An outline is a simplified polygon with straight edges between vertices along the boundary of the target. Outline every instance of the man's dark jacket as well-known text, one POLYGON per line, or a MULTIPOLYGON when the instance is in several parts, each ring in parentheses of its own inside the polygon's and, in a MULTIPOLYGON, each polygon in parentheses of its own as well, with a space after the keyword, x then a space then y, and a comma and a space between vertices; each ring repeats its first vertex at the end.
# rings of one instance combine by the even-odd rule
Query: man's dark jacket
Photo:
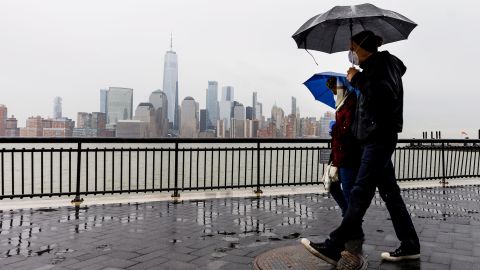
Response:
POLYGON ((359 66, 364 70, 356 74, 352 79, 351 84, 360 90, 354 122, 352 126, 352 131, 357 139, 364 142, 368 141, 381 139, 385 137, 390 137, 402 131, 403 121, 403 87, 401 78, 406 71, 406 68, 402 61, 392 55, 387 51, 382 51, 373 54, 359 66))

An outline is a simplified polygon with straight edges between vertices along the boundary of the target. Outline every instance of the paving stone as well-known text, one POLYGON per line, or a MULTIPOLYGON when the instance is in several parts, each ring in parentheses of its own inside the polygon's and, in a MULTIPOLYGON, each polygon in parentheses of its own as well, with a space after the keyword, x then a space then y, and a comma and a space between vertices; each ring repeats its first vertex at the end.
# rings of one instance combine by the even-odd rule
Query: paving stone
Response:
MULTIPOLYGON (((3 225, 0 234, 0 269, 103 269, 107 268, 124 269, 188 269, 194 266, 198 269, 251 269, 255 257, 273 248, 297 244, 302 236, 322 242, 341 221, 340 210, 332 199, 322 194, 299 194, 295 195, 254 198, 236 198, 212 199, 174 204, 170 202, 155 202, 127 204, 92 205, 76 210, 72 207, 60 207, 51 212, 41 212, 30 209, 0 212, 0 221, 3 225), (21 219, 29 227, 19 225, 21 219)), ((444 196, 439 188, 410 190, 403 190, 405 202, 414 214, 413 221, 417 229, 422 246, 422 257, 417 263, 405 263, 389 264, 381 261, 380 252, 395 249, 399 244, 384 204, 377 194, 365 217, 363 226, 366 236, 363 253, 368 255, 369 269, 464 269, 480 264, 480 216, 478 212, 480 186, 449 188, 444 196), (442 216, 442 209, 448 209, 449 216, 442 216)))

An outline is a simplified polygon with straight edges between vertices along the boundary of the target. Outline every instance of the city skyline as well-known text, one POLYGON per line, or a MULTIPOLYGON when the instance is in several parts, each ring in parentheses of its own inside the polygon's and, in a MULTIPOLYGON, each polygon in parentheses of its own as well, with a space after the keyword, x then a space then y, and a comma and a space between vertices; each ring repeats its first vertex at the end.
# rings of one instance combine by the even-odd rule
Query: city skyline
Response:
MULTIPOLYGON (((162 75, 164 53, 170 48, 170 32, 174 35, 174 48, 181 56, 178 74, 180 82, 178 101, 190 95, 202 104, 205 102, 205 85, 208 79, 235 86, 237 99, 246 105, 252 91, 258 91, 265 108, 271 108, 275 102, 284 109, 289 109, 290 95, 295 94, 303 115, 321 115, 329 109, 314 100, 302 83, 313 74, 323 71, 345 72, 349 65, 346 53, 329 55, 311 51, 318 63, 318 67, 304 50, 298 50, 290 36, 308 18, 324 11, 335 5, 357 4, 357 1, 321 1, 305 0, 302 5, 284 0, 275 1, 226 3, 218 0, 189 2, 187 11, 183 1, 163 3, 148 1, 135 4, 123 0, 95 2, 88 0, 73 4, 55 0, 45 0, 40 4, 34 1, 5 1, 0 4, 0 27, 3 37, 0 47, 0 71, 3 75, 0 81, 0 100, 22 121, 33 114, 50 115, 52 111, 51 101, 54 96, 63 97, 63 114, 74 118, 77 111, 98 111, 98 102, 91 102, 92 96, 98 96, 98 89, 108 86, 122 86, 135 89, 134 105, 155 89, 163 89, 162 75), (256 3, 253 11, 250 3, 256 3)), ((474 20, 478 2, 462 0, 454 3, 425 1, 416 3, 373 0, 372 4, 406 14, 419 25, 407 41, 382 46, 380 50, 388 50, 402 59, 409 68, 404 78, 405 94, 405 126, 401 137, 421 137, 423 130, 442 130, 445 138, 460 138, 463 130, 473 137, 479 124, 470 118, 480 113, 476 101, 480 99, 479 92, 464 80, 443 79, 448 78, 475 78, 477 54, 472 53, 479 40, 478 35, 463 34, 477 31, 474 20), (449 21, 437 15, 449 15, 449 21), (449 53, 453 47, 456 53, 449 53)))

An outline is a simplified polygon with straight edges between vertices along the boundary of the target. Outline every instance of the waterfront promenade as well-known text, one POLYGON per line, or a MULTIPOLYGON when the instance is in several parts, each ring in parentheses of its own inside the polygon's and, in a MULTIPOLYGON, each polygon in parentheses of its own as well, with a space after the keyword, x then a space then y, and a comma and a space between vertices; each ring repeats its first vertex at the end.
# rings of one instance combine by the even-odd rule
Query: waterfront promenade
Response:
MULTIPOLYGON (((186 200, 176 203, 168 201, 114 204, 48 207, 14 210, 3 210, 0 214, 1 229, 0 236, 0 269, 252 269, 255 258, 265 252, 283 246, 299 245, 299 238, 306 237, 321 240, 340 222, 340 213, 332 199, 321 193, 311 193, 273 196, 186 200)), ((365 218, 366 241, 363 250, 368 259, 370 269, 479 269, 480 259, 480 186, 464 186, 463 187, 407 189, 402 192, 411 213, 422 243, 422 256, 420 261, 396 264, 379 262, 380 251, 393 249, 398 244, 385 208, 377 194, 365 218)), ((320 262, 317 269, 333 269, 320 262)), ((319 190, 313 186, 312 192, 319 190)))

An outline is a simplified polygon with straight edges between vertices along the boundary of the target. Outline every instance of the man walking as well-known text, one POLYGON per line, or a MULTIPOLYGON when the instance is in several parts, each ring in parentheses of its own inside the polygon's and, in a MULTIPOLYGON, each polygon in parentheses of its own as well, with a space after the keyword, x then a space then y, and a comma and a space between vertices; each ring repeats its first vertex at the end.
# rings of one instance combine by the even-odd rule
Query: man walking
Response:
POLYGON ((353 36, 351 40, 352 47, 349 58, 352 63, 363 68, 361 72, 353 67, 349 69, 347 77, 353 86, 359 89, 361 93, 358 100, 356 116, 352 129, 353 133, 361 143, 362 153, 359 171, 353 187, 351 191, 349 204, 340 226, 331 233, 329 239, 322 243, 313 243, 305 239, 301 241, 310 252, 331 264, 337 265, 338 269, 363 269, 367 266, 365 261, 359 259, 364 236, 362 225, 363 218, 371 203, 377 187, 381 197, 384 201, 389 212, 397 237, 401 243, 399 248, 391 252, 385 252, 381 254, 382 259, 390 261, 397 261, 409 259, 418 259, 420 255, 420 243, 415 229, 400 193, 400 189, 397 184, 391 159, 398 139, 398 133, 402 131, 403 119, 403 87, 401 78, 407 70, 401 60, 386 51, 378 52, 378 48, 382 43, 382 39, 370 31, 363 31, 353 36))

